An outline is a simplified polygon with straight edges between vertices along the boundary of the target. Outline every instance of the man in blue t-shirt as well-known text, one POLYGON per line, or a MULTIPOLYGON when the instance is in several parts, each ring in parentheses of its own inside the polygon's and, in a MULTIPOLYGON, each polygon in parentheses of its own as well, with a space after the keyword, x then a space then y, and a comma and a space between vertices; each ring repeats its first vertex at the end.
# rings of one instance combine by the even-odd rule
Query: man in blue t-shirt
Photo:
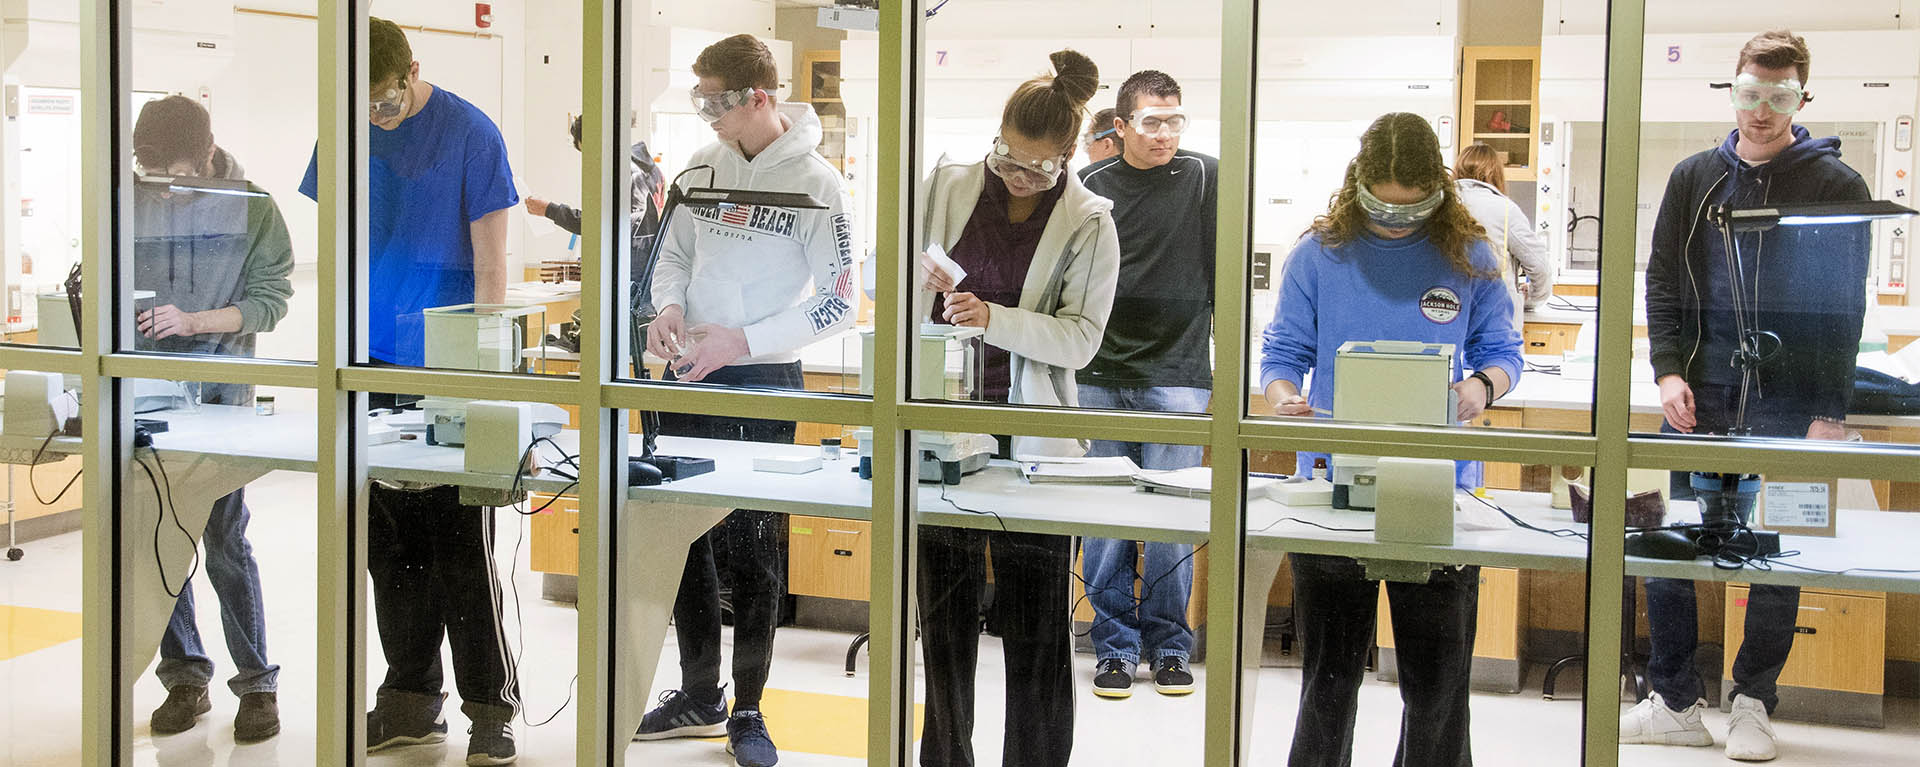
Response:
MULTIPOLYGON (((424 357, 422 309, 447 305, 502 302, 505 289, 505 242, 509 210, 519 203, 498 128, 474 105, 419 78, 419 66, 402 31, 390 21, 374 18, 369 27, 370 120, 375 128, 369 135, 368 349, 375 362, 419 367, 424 357)), ((444 741, 448 725, 442 716, 441 635, 449 640, 462 710, 471 721, 467 765, 512 764, 516 756, 510 722, 519 701, 514 669, 509 665, 499 606, 500 590, 492 568, 493 510, 460 504, 456 486, 398 487, 376 482, 369 487, 368 554, 378 630, 388 669, 366 729, 368 750, 444 741)), ((317 155, 301 185, 301 193, 317 198, 317 155)), ((374 407, 393 404, 393 396, 372 395, 374 407)))

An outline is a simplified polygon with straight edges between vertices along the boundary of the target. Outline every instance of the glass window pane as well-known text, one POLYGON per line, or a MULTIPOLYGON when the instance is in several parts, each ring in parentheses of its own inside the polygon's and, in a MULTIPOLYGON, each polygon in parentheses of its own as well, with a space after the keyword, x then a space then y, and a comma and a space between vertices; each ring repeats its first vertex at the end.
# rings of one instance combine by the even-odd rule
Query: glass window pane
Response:
POLYGON ((312 392, 228 384, 131 379, 122 383, 121 410, 131 423, 127 458, 118 468, 124 490, 117 510, 127 569, 117 596, 128 622, 121 660, 137 730, 151 734, 135 743, 135 763, 164 764, 196 754, 241 759, 260 752, 298 753, 313 748, 316 693, 312 634, 315 617, 313 544, 314 448, 312 392))
POLYGON ((709 12, 688 8, 654 15, 632 37, 663 42, 635 50, 636 65, 665 76, 647 79, 634 94, 635 185, 633 255, 626 275, 633 289, 630 355, 645 366, 633 369, 637 377, 727 386, 854 392, 862 370, 861 337, 854 328, 871 325, 873 287, 862 283, 862 269, 873 234, 877 44, 874 33, 818 25, 817 8, 743 4, 717 27, 709 12))
MULTIPOLYGON (((474 23, 464 11, 423 12, 401 4, 377 5, 370 31, 369 250, 361 293, 366 309, 365 340, 369 363, 502 372, 538 372, 551 360, 568 358, 576 332, 563 327, 579 304, 577 276, 568 262, 577 258, 547 224, 533 221, 519 189, 530 186, 549 196, 563 193, 578 177, 553 167, 579 167, 566 148, 567 113, 577 109, 576 67, 547 63, 551 46, 577 47, 578 31, 556 21, 551 29, 524 21, 519 14, 502 12, 484 29, 464 31, 474 23), (537 96, 527 82, 546 83, 537 96)), ((302 192, 313 190, 311 173, 302 192)))
MULTIPOLYGON (((1302 24, 1287 13, 1263 14, 1254 178, 1249 317, 1251 415, 1310 415, 1351 420, 1587 432, 1591 430, 1597 315, 1591 274, 1582 279, 1554 259, 1570 248, 1597 248, 1598 146, 1569 160, 1561 148, 1575 133, 1563 124, 1576 107, 1592 106, 1591 132, 1597 134, 1600 88, 1570 91, 1562 84, 1571 72, 1602 71, 1604 36, 1584 36, 1576 46, 1537 7, 1517 7, 1518 17, 1475 9, 1454 18, 1435 18, 1431 5, 1413 3, 1391 26, 1358 31, 1339 18, 1312 16, 1302 24), (1428 380, 1372 373, 1338 393, 1333 372, 1371 352, 1452 355, 1428 380), (1446 345, 1410 350, 1344 348, 1375 341, 1446 345), (1418 412, 1382 412, 1363 403, 1418 402, 1418 412), (1391 45, 1393 56, 1353 56, 1353 51, 1391 45), (1448 410, 1449 386, 1472 407, 1448 410), (1422 254, 1411 267, 1401 248, 1422 254)), ((1494 487, 1519 487, 1503 477, 1494 487)))
POLYGON ((913 353, 914 398, 1008 402, 1021 405, 1206 413, 1213 384, 1213 295, 1220 142, 1219 5, 1185 5, 1176 19, 1127 5, 1097 19, 1060 8, 1036 11, 1029 28, 1048 32, 1007 36, 1006 24, 980 7, 943 9, 929 26, 920 119, 922 202, 918 235, 923 245, 904 269, 911 287, 910 320, 921 332, 913 353))
POLYGON ((82 653, 82 500, 80 444, 77 430, 70 436, 55 436, 55 417, 44 398, 28 396, 29 390, 48 391, 62 416, 72 412, 73 401, 60 394, 65 387, 61 375, 15 369, 6 374, 13 397, 6 400, 5 467, 8 493, 4 535, 7 553, 6 576, 0 584, 0 611, 6 612, 6 645, 0 661, 0 684, 13 691, 37 690, 36 695, 11 694, 0 708, 0 725, 8 734, 0 742, 0 761, 16 764, 75 764, 81 757, 82 653))
POLYGON ((1536 492, 1491 490, 1478 462, 1384 458, 1370 456, 1256 452, 1249 454, 1245 609, 1249 664, 1243 681, 1260 694, 1250 718, 1250 754, 1258 761, 1338 759, 1350 753, 1355 762, 1387 762, 1397 753, 1421 753, 1446 763, 1521 764, 1577 762, 1582 740, 1582 705, 1554 698, 1580 698, 1585 672, 1587 526, 1564 481, 1536 492), (1403 728, 1404 717, 1427 725, 1403 728))
POLYGON ((1915 561, 1897 543, 1920 517, 1899 510, 1897 483, 1846 477, 1842 471, 1770 474, 1632 470, 1668 500, 1637 521, 1630 505, 1629 524, 1648 529, 1628 534, 1626 573, 1637 582, 1645 629, 1638 647, 1652 697, 1623 696, 1621 762, 1652 757, 1677 743, 1711 744, 1731 757, 1755 759, 1778 753, 1777 764, 1812 765, 1828 758, 1830 745, 1844 741, 1852 759, 1895 762, 1914 747, 1913 716, 1904 699, 1914 694, 1904 672, 1914 657, 1915 561), (1657 738, 1645 734, 1657 729, 1669 733, 1657 738))
POLYGON ((530 760, 572 760, 577 628, 571 578, 555 578, 577 566, 578 433, 569 429, 570 413, 557 405, 371 394, 365 493, 371 618, 365 641, 370 751, 392 751, 404 763, 440 763, 450 753, 478 759, 515 754, 530 760), (443 738, 453 745, 440 748, 398 747, 443 738))
POLYGON ((0 180, 8 191, 7 204, 0 206, 0 279, 5 286, 4 343, 77 348, 66 287, 71 270, 80 263, 82 248, 82 108, 78 51, 74 45, 51 42, 58 30, 71 30, 79 21, 78 5, 64 4, 37 8, 34 21, 18 20, 22 38, 9 48, 4 80, 5 98, 19 106, 0 128, 0 180))
POLYGON ((1635 268, 1639 301, 1633 398, 1637 430, 1836 441, 1858 438, 1882 442, 1915 411, 1911 389, 1914 327, 1905 288, 1912 164, 1905 120, 1914 98, 1880 83, 1913 74, 1868 52, 1915 51, 1920 43, 1863 15, 1831 19, 1805 34, 1706 26, 1685 3, 1648 4, 1649 56, 1642 85, 1645 120, 1640 146, 1641 181, 1635 268), (1805 66, 1812 54, 1821 55, 1819 68, 1805 66), (1881 217, 1863 218, 1878 203, 1881 217), (1768 212, 1764 220, 1749 220, 1756 210, 1768 212), (1808 211, 1806 205, 1839 207, 1808 211))
MULTIPOLYGON (((1138 462, 1124 455, 1083 460, 1037 458, 1073 443, 1035 437, 915 431, 920 458, 907 468, 918 481, 917 605, 920 618, 920 694, 927 703, 927 726, 917 745, 923 763, 955 764, 959 754, 1008 750, 1051 764, 1065 763, 1069 754, 1104 762, 1198 763, 1206 731, 1205 570, 1209 503, 1186 493, 1149 494, 1137 487, 1138 462), (1113 737, 1116 726, 1151 729, 1150 740, 1113 737)), ((1181 454, 1176 464, 1200 464, 1204 451, 1198 446, 1150 445, 1147 454, 1181 454)))
POLYGON ((131 244, 118 287, 118 346, 126 351, 313 360, 317 317, 315 208, 298 197, 309 133, 287 127, 315 125, 315 27, 310 19, 258 12, 206 13, 142 6, 134 8, 133 83, 128 99, 131 129, 125 143, 132 147, 132 219, 122 228, 131 244), (196 40, 190 47, 159 41, 196 40))
POLYGON ((826 757, 863 761, 866 752, 868 607, 871 559, 870 485, 862 473, 866 429, 843 425, 661 413, 632 413, 633 421, 658 421, 657 444, 650 446, 634 423, 632 485, 618 528, 620 603, 614 653, 627 672, 613 682, 615 698, 632 703, 618 721, 638 729, 615 734, 624 744, 627 764, 691 763, 723 758, 725 748, 741 759, 805 763, 826 757))

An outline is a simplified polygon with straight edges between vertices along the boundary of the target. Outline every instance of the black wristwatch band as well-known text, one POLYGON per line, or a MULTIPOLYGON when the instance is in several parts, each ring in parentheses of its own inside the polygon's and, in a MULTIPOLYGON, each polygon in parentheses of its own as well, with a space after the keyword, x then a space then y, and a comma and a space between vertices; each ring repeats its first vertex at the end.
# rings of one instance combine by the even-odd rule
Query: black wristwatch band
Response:
POLYGON ((1475 371, 1469 377, 1482 381, 1486 388, 1487 396, 1487 401, 1490 405, 1495 399, 1495 387, 1490 377, 1482 371, 1475 371))

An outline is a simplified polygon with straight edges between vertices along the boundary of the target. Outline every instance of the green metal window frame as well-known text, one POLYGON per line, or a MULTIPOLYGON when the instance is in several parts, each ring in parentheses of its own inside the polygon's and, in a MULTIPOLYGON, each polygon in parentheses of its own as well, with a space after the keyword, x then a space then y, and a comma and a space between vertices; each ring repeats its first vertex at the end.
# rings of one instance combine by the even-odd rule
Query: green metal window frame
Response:
MULTIPOLYGON (((83 765, 101 767, 131 762, 130 681, 119 677, 121 547, 114 521, 124 416, 112 407, 119 377, 138 375, 310 389, 317 393, 317 764, 364 764, 365 512, 358 499, 366 448, 356 406, 365 392, 399 392, 536 401, 579 406, 581 422, 577 763, 621 765, 629 739, 614 730, 612 612, 617 601, 615 527, 624 498, 625 424, 621 408, 748 416, 776 410, 798 420, 874 427, 868 763, 900 767, 912 764, 912 747, 914 482, 902 476, 912 429, 982 430, 1207 445, 1216 459, 1211 528, 1216 531, 1208 566, 1208 621, 1221 627, 1240 624, 1245 546, 1243 491, 1247 451, 1312 449, 1593 466, 1597 506, 1589 565, 1583 758, 1586 765, 1617 766, 1617 689, 1626 472, 1630 468, 1775 470, 1882 479, 1920 476, 1920 454, 1892 447, 1704 444, 1629 434, 1628 405, 1634 223, 1636 201, 1645 2, 1613 2, 1609 8, 1605 129, 1599 367, 1592 434, 1444 430, 1251 420, 1245 396, 1219 399, 1212 416, 1080 412, 918 402, 907 397, 903 253, 914 250, 925 44, 924 0, 886 3, 881 12, 877 285, 874 397, 708 390, 615 381, 623 356, 601 322, 584 334, 578 379, 353 366, 364 351, 347 299, 365 272, 365 177, 355 170, 367 147, 365 60, 367 2, 319 0, 319 332, 316 363, 165 358, 114 351, 112 300, 128 206, 129 120, 120 97, 130 81, 130 2, 80 0, 83 133, 83 314, 77 351, 0 345, 0 368, 54 371, 80 376, 86 408, 84 450, 82 701, 83 765)), ((635 0, 583 0, 583 317, 611 317, 625 253, 628 128, 634 43, 629 24, 651 8, 635 0)), ((1250 249, 1259 1, 1221 0, 1222 133, 1216 316, 1217 358, 1214 391, 1243 392, 1249 327, 1246 256, 1250 249)), ((1240 732, 1251 701, 1243 701, 1240 673, 1209 675, 1203 763, 1211 767, 1245 764, 1240 732)), ((1246 669, 1259 650, 1241 646, 1237 631, 1214 631, 1206 639, 1212 669, 1246 669)))

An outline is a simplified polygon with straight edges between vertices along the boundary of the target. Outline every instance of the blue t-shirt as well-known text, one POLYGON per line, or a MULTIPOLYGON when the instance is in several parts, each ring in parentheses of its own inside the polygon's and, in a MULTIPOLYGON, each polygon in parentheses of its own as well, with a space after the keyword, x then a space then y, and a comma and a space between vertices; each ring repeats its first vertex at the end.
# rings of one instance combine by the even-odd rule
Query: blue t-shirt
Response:
MULTIPOLYGON (((1301 238, 1285 264, 1279 305, 1262 341, 1261 390, 1276 380, 1287 380, 1299 388, 1311 372, 1311 385, 1303 387, 1311 407, 1330 412, 1334 397, 1334 362, 1340 345, 1348 341, 1398 340, 1453 344, 1458 352, 1452 379, 1460 380, 1464 367, 1476 370, 1500 368, 1517 384, 1523 361, 1520 335, 1514 327, 1511 297, 1497 277, 1473 279, 1454 269, 1423 233, 1390 241, 1367 233, 1337 248, 1327 249, 1316 234, 1301 238)), ((1485 240, 1470 245, 1470 259, 1478 269, 1497 276, 1498 265, 1485 240)), ((1462 461, 1459 482, 1465 487, 1478 485, 1478 466, 1462 461)), ((1301 466, 1311 466, 1310 453, 1300 454, 1301 466)))
MULTIPOLYGON (((424 365, 423 309, 467 303, 474 301, 474 251, 469 225, 488 214, 518 204, 503 138, 494 123, 475 106, 446 90, 435 88, 421 110, 390 131, 372 127, 369 138, 369 199, 368 350, 373 360, 408 366, 424 365)), ((299 189, 302 194, 317 199, 317 149, 299 189)))

